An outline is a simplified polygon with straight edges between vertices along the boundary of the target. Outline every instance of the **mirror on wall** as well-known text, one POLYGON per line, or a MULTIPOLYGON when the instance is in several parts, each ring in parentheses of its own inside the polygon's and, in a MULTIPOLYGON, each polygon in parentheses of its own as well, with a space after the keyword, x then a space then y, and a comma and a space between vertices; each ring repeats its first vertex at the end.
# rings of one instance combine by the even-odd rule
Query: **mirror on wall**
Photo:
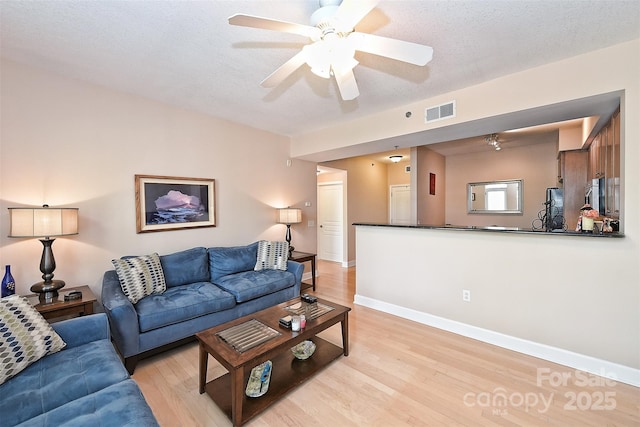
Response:
POLYGON ((502 180, 500 181, 481 182, 469 183, 467 188, 468 213, 483 214, 523 214, 523 180, 502 180))

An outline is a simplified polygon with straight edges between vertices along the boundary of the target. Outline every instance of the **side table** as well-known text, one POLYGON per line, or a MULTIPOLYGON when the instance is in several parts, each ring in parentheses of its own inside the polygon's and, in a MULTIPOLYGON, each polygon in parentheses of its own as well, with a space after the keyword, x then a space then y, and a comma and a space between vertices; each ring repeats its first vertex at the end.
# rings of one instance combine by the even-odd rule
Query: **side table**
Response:
POLYGON ((51 302, 42 302, 37 294, 26 295, 26 297, 31 305, 35 307, 38 312, 46 319, 50 321, 64 320, 66 318, 79 316, 93 314, 94 302, 98 301, 89 286, 78 286, 80 287, 64 288, 59 291, 59 296, 51 302), (82 298, 68 301, 64 301, 64 296, 70 292, 75 290, 82 292, 82 298))
POLYGON ((306 285, 307 289, 310 285, 314 292, 316 288, 316 279, 315 275, 316 267, 316 254, 303 252, 293 251, 289 257, 290 260, 302 263, 310 261, 311 265, 311 272, 312 284, 302 283, 302 285, 306 285))

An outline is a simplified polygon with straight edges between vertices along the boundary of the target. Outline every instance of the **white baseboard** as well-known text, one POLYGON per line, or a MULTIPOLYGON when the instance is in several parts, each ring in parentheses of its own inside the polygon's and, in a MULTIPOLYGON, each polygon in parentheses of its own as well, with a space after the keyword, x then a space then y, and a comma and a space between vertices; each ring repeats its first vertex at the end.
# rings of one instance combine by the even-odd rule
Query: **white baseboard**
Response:
POLYGON ((640 387, 640 370, 589 356, 507 335, 497 332, 422 312, 355 294, 354 303, 360 305, 447 331, 521 353, 566 366, 585 372, 605 377, 634 386, 640 387))

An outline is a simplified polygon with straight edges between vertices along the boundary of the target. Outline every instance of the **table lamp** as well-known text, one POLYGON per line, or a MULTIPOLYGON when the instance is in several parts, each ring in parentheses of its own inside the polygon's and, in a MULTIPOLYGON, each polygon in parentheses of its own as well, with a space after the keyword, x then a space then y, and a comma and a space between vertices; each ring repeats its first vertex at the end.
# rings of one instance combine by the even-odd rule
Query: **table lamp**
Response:
POLYGON ((52 250, 52 245, 55 240, 51 236, 64 236, 78 234, 78 208, 50 208, 46 204, 41 208, 8 208, 10 213, 10 230, 9 237, 21 238, 26 237, 42 237, 43 250, 40 263, 43 281, 35 284, 30 288, 32 292, 38 293, 41 301, 49 302, 58 296, 58 290, 65 286, 65 282, 61 280, 53 280, 56 265, 52 250))
POLYGON ((289 245, 289 256, 293 252, 295 248, 291 244, 291 233, 290 228, 291 224, 296 224, 302 222, 301 209, 297 208, 292 208, 289 207, 285 208, 277 209, 277 223, 284 224, 288 227, 287 228, 285 239, 289 245))

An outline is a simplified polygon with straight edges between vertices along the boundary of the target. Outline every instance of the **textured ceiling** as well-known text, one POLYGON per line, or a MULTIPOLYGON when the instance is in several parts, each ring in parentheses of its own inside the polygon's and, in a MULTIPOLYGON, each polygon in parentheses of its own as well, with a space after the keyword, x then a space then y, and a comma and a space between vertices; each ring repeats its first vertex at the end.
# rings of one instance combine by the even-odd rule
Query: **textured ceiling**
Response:
POLYGON ((426 67, 418 67, 367 54, 356 54, 360 64, 354 69, 361 95, 353 101, 341 101, 334 82, 315 77, 305 65, 274 90, 260 87, 259 82, 295 54, 308 40, 300 36, 228 25, 227 18, 236 12, 307 24, 310 15, 318 6, 317 0, 187 1, 4 1, 0 3, 0 54, 6 58, 86 81, 278 133, 293 136, 431 97, 536 66, 640 37, 640 1, 536 0, 382 1, 356 28, 360 31, 425 44, 434 47, 434 58, 426 67))

